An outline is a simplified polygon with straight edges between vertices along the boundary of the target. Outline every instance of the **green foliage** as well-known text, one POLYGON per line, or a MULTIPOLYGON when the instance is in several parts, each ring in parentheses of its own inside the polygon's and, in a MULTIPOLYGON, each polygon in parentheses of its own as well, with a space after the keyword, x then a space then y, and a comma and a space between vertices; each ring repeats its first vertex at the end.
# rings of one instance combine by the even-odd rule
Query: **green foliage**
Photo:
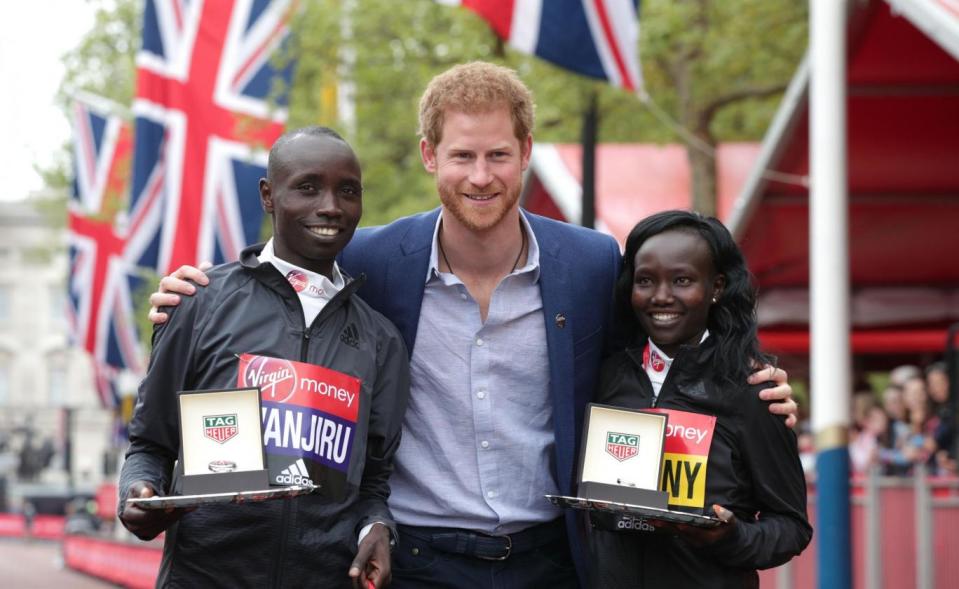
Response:
MULTIPOLYGON (((290 111, 290 125, 327 124, 343 132, 359 153, 364 166, 364 224, 382 224, 399 216, 436 206, 435 190, 419 159, 416 115, 418 99, 430 78, 454 64, 479 58, 515 68, 537 96, 537 142, 579 142, 582 114, 592 93, 598 94, 600 110, 600 140, 606 142, 676 142, 675 132, 655 119, 636 96, 600 81, 578 76, 536 58, 519 54, 499 41, 481 18, 468 10, 445 7, 432 0, 315 0, 306 4, 294 24, 294 50, 299 62, 290 111), (355 87, 355 129, 337 119, 330 94, 344 80, 355 87), (344 35, 345 23, 351 24, 352 35, 344 35)), ((805 48, 806 4, 795 0, 643 0, 641 20, 641 59, 649 93, 674 117, 690 128, 706 109, 714 109, 706 125, 717 140, 758 140, 762 135, 778 104, 779 90, 749 98, 751 93, 786 86, 805 48), (716 103, 739 93, 744 97, 717 108, 716 103)))
MULTIPOLYGON (((636 96, 599 81, 576 75, 533 57, 520 54, 500 42, 482 19, 469 10, 447 7, 430 0, 305 0, 292 23, 293 35, 289 54, 278 59, 297 59, 297 71, 290 91, 289 128, 318 123, 336 128, 351 142, 362 160, 364 172, 364 225, 378 224, 437 205, 433 181, 420 164, 417 133, 417 103, 420 95, 431 77, 457 63, 479 59, 514 67, 533 91, 537 101, 537 125, 534 135, 538 142, 579 142, 582 114, 592 95, 597 95, 600 112, 599 138, 604 142, 677 142, 676 133, 652 116, 636 96), (345 81, 354 87, 355 124, 337 119, 336 88, 345 81)), ((780 94, 795 70, 806 44, 806 3, 799 0, 642 0, 640 54, 646 88, 659 105, 688 128, 694 128, 705 115, 708 139, 719 141, 760 139, 775 110, 780 94)), ((135 74, 134 59, 140 33, 141 0, 92 0, 98 7, 95 25, 78 47, 64 58, 66 73, 58 100, 66 108, 70 90, 83 90, 130 106, 134 92, 135 74)), ((41 172, 48 186, 66 195, 70 177, 67 149, 55 165, 41 172)), ((63 200, 45 205, 63 222, 63 200)), ((146 299, 137 295, 139 319, 145 316, 146 299)))
MULTIPOLYGON (((76 48, 62 57, 65 70, 55 101, 68 116, 73 93, 79 91, 110 99, 123 107, 131 103, 134 91, 135 71, 134 57, 138 41, 141 5, 137 0, 85 0, 97 6, 94 25, 76 48)), ((66 222, 66 201, 72 178, 70 144, 66 142, 49 166, 36 168, 48 189, 47 194, 37 205, 53 227, 64 227, 66 222)))
POLYGON ((784 88, 791 78, 805 50, 807 34, 807 3, 793 0, 643 0, 641 20, 641 53, 646 79, 651 93, 662 106, 687 125, 693 125, 698 114, 722 101, 738 95, 744 96, 716 113, 716 118, 710 121, 710 132, 719 140, 756 140, 762 136, 779 102, 781 91, 766 95, 761 91, 771 88, 784 88))
MULTIPOLYGON (((473 11, 442 6, 433 0, 313 0, 303 3, 292 24, 293 38, 287 59, 298 60, 291 92, 289 127, 320 123, 339 129, 353 145, 363 161, 365 192, 364 224, 378 224, 436 205, 434 184, 419 161, 416 113, 419 96, 431 77, 457 63, 479 58, 515 68, 537 96, 537 142, 579 142, 582 112, 594 92, 600 108, 600 140, 606 142, 677 142, 674 131, 655 119, 634 95, 602 82, 579 76, 505 46, 473 11), (345 81, 354 88, 355 125, 337 119, 335 89, 345 81)), ((794 0, 646 0, 641 3, 641 62, 648 92, 665 110, 689 128, 709 109, 708 133, 717 140, 759 140, 778 104, 778 92, 748 98, 751 91, 786 86, 805 48, 807 3, 794 0), (739 93, 744 97, 716 108, 715 104, 739 93)), ((59 100, 66 106, 69 88, 83 90, 129 105, 133 97, 141 5, 138 0, 94 0, 98 5, 96 24, 77 49, 64 58, 67 71, 59 100)), ((43 174, 50 187, 64 188, 69 184, 67 157, 43 174)))
MULTIPOLYGON (((536 140, 550 142, 579 142, 581 115, 592 93, 599 93, 603 105, 609 102, 612 108, 630 104, 642 127, 650 127, 651 120, 642 110, 636 98, 603 82, 585 78, 503 46, 483 20, 469 10, 447 8, 431 0, 357 0, 351 4, 332 0, 317 0, 306 5, 293 28, 298 65, 291 99, 290 125, 327 124, 343 132, 362 158, 364 173, 364 224, 381 224, 410 213, 437 206, 432 178, 423 170, 418 151, 417 108, 420 95, 431 78, 455 64, 480 59, 514 67, 538 97, 536 140), (345 121, 338 121, 328 107, 329 89, 344 80, 355 86, 355 128, 349 128, 345 121), (352 24, 352 37, 344 38, 344 18, 352 24)), ((622 133, 622 119, 603 121, 604 140, 636 140, 636 136, 622 133)))
POLYGON ((59 98, 64 105, 68 104, 70 90, 82 90, 111 100, 122 105, 129 105, 132 101, 135 85, 135 53, 139 44, 140 26, 142 5, 138 0, 94 0, 97 7, 94 26, 75 50, 64 56, 63 60, 66 70, 59 98))

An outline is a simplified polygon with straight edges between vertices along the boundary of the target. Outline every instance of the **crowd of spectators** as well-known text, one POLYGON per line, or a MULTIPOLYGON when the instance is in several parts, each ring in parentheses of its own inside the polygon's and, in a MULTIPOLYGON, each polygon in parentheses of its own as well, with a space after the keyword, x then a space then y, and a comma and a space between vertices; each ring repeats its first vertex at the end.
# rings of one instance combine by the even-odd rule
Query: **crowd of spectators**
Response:
POLYGON ((949 397, 948 378, 945 363, 933 363, 924 370, 914 366, 901 366, 891 371, 889 383, 878 397, 872 390, 857 391, 852 398, 852 428, 849 445, 851 468, 854 473, 865 473, 876 464, 885 475, 910 475, 917 464, 924 463, 930 475, 957 475, 955 448, 955 421, 949 397))
MULTIPOLYGON (((923 369, 912 365, 900 366, 890 372, 888 385, 880 392, 864 386, 853 394, 849 443, 850 465, 853 474, 864 474, 878 466, 880 474, 892 476, 907 476, 912 474, 917 464, 925 464, 929 475, 959 475, 956 456, 956 426, 949 394, 948 376, 945 363, 936 362, 923 369)), ((807 476, 811 478, 815 476, 815 452, 813 438, 807 424, 801 424, 798 433, 799 451, 807 476)))

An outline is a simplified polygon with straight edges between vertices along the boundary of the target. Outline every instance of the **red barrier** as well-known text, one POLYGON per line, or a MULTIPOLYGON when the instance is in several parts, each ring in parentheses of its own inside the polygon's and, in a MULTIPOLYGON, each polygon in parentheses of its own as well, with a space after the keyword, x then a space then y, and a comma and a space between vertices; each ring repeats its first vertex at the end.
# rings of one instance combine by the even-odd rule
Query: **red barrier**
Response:
MULTIPOLYGON (((148 588, 154 586, 162 552, 158 547, 123 543, 82 536, 67 536, 63 542, 66 564, 72 568, 130 588, 148 588)), ((880 488, 881 520, 881 574, 884 587, 913 587, 916 580, 916 553, 915 494, 909 478, 880 488)), ((933 537, 935 588, 955 587, 955 580, 959 577, 959 519, 959 502, 952 504, 959 495, 959 486, 941 484, 935 479, 930 479, 932 497, 941 503, 933 505, 933 537)), ((866 564, 865 533, 866 505, 861 501, 865 496, 862 479, 856 478, 851 483, 851 494, 855 501, 851 507, 851 527, 854 589, 865 589, 866 564)), ((813 540, 804 552, 785 567, 760 572, 761 587, 777 588, 780 575, 789 572, 792 587, 799 589, 816 587, 817 536, 814 532, 813 540)), ((21 514, 0 514, 0 536, 24 536, 24 523, 21 514)), ((815 528, 816 522, 816 494, 814 485, 810 485, 808 516, 815 528)), ((34 524, 36 530, 37 523, 52 516, 36 516, 34 524)), ((55 529, 55 523, 44 522, 45 529, 55 529)))
POLYGON ((107 482, 100 485, 97 489, 96 494, 97 516, 106 521, 110 521, 116 518, 117 506, 118 501, 117 496, 118 491, 116 483, 107 482))
POLYGON ((0 537, 21 537, 25 535, 25 520, 21 514, 5 513, 0 513, 0 537))
POLYGON ((33 520, 30 532, 30 535, 35 538, 55 540, 59 540, 64 537, 65 517, 61 516, 45 515, 36 515, 33 520))
POLYGON ((155 586, 161 559, 162 551, 155 547, 136 545, 83 536, 67 536, 63 542, 64 559, 67 566, 81 572, 133 589, 149 589, 155 586))
MULTIPOLYGON (((881 576, 883 587, 914 587, 917 575, 915 495, 911 479, 903 479, 901 486, 886 486, 880 489, 881 520, 880 524, 881 576)), ((933 505, 933 555, 935 587, 945 589, 955 587, 955 580, 959 578, 959 559, 954 557, 959 551, 959 505, 933 505)), ((801 589, 816 587, 817 536, 814 532, 813 540, 804 552, 784 567, 759 572, 761 587, 775 588, 781 574, 790 571, 792 588, 801 589)), ((865 524, 867 505, 858 502, 851 505, 851 528, 854 589, 866 589, 866 549, 865 524)), ((930 478, 932 497, 938 500, 956 497, 956 487, 936 487, 937 479, 930 478)), ((810 484, 808 515, 810 522, 816 527, 816 496, 814 486, 810 484)), ((857 478, 852 481, 851 493, 853 497, 864 498, 864 480, 857 478)))

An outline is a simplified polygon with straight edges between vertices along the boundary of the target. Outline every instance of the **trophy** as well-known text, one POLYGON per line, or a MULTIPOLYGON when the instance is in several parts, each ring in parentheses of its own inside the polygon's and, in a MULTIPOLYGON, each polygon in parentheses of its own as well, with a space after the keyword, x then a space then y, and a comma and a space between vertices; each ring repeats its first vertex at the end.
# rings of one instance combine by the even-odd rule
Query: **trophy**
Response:
POLYGON ((177 494, 165 497, 133 498, 127 500, 145 509, 194 506, 211 503, 259 501, 316 492, 333 501, 342 501, 362 480, 362 456, 354 460, 355 438, 366 435, 367 424, 360 420, 362 382, 355 377, 317 365, 254 354, 238 354, 237 389, 182 391, 178 394, 180 434, 177 494))
POLYGON ((266 468, 261 425, 260 392, 257 388, 247 388, 213 391, 183 391, 178 395, 180 420, 182 477, 181 490, 184 495, 207 494, 268 489, 270 485, 266 468))
MULTIPOLYGON (((718 518, 670 509, 670 493, 660 488, 663 483, 664 460, 667 450, 667 433, 686 429, 682 424, 670 429, 670 415, 708 424, 710 441, 715 421, 714 417, 667 410, 640 410, 589 403, 586 412, 583 441, 579 458, 577 482, 577 497, 546 495, 547 499, 558 506, 576 509, 605 512, 654 520, 688 524, 703 527, 713 527, 722 523, 718 518)), ((691 446, 689 450, 674 447, 671 451, 703 452, 701 442, 698 448, 691 446)), ((698 495, 704 495, 704 479, 694 483, 698 495)), ((706 454, 699 457, 704 463, 708 454, 709 441, 705 442, 706 454)))

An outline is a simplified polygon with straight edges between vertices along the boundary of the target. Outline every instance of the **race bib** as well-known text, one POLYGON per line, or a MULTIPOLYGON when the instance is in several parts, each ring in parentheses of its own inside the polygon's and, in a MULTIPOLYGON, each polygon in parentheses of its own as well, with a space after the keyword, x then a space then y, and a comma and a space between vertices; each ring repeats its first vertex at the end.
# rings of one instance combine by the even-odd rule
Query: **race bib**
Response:
POLYGON ((652 408, 647 411, 668 414, 668 422, 665 442, 663 471, 660 489, 668 493, 668 503, 670 507, 689 507, 701 509, 705 507, 705 491, 709 452, 717 418, 713 416, 668 409, 652 408))
POLYGON ((360 401, 361 381, 354 377, 316 365, 259 355, 243 354, 239 358, 237 387, 256 387, 260 389, 264 444, 271 484, 280 485, 311 483, 324 488, 333 487, 334 495, 342 493, 351 461, 360 401))

